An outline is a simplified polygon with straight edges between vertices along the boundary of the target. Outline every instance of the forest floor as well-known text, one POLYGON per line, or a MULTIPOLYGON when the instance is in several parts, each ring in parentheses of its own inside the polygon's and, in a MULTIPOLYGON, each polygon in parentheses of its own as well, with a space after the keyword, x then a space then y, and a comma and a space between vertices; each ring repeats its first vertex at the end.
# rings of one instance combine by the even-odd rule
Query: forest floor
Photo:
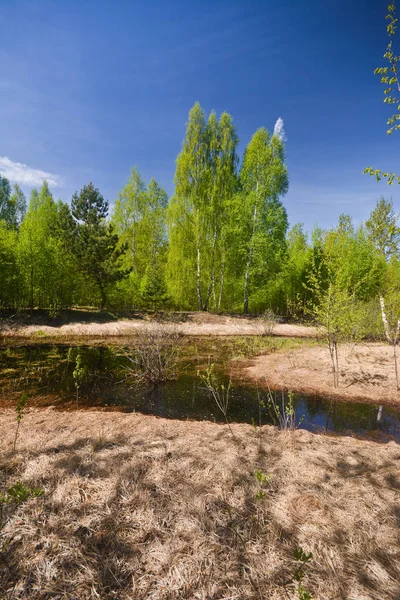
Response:
MULTIPOLYGON (((68 337, 72 336, 87 337, 130 336, 135 334, 141 329, 151 328, 154 323, 159 323, 167 329, 173 329, 185 335, 196 336, 213 336, 264 335, 270 330, 261 318, 236 315, 226 315, 201 312, 173 312, 154 315, 146 313, 137 313, 131 317, 122 319, 109 313, 103 313, 92 311, 74 310, 53 319, 44 314, 36 314, 32 317, 6 319, 2 325, 1 334, 6 337, 68 337)), ((276 323, 272 333, 277 336, 298 337, 313 337, 317 334, 315 328, 297 324, 276 323)))
POLYGON ((251 360, 251 364, 244 369, 244 375, 274 389, 292 390, 297 392, 345 401, 357 401, 396 405, 400 405, 400 394, 397 390, 393 354, 393 348, 386 344, 372 343, 364 343, 355 345, 344 345, 339 348, 339 387, 334 388, 331 361, 327 346, 317 345, 259 356, 251 360))
POLYGON ((0 561, 0 587, 5 597, 34 600, 62 599, 143 600, 214 600, 299 599, 295 577, 300 564, 293 556, 297 547, 314 554, 304 569, 303 587, 314 600, 397 600, 400 596, 400 448, 393 442, 382 444, 345 437, 317 435, 301 430, 289 432, 265 425, 260 432, 249 425, 233 424, 234 438, 226 426, 207 422, 176 421, 141 415, 92 411, 65 412, 30 408, 23 420, 16 452, 11 451, 15 427, 15 411, 3 410, 0 419, 2 492, 20 480, 26 486, 43 488, 43 495, 15 506, 12 501, 4 507, 0 561))

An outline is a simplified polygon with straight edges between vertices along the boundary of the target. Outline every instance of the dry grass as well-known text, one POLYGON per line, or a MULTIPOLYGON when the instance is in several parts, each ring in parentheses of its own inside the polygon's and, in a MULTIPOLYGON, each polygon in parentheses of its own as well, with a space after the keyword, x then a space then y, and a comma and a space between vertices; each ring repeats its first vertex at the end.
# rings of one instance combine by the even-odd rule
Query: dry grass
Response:
POLYGON ((31 409, 22 423, 17 455, 11 453, 15 422, 14 412, 6 409, 1 416, 2 470, 8 467, 8 485, 21 479, 26 485, 45 488, 45 496, 27 501, 9 514, 2 535, 7 544, 6 557, 14 572, 0 562, 0 596, 34 600, 54 599, 151 600, 194 599, 209 600, 282 599, 296 597, 291 586, 284 587, 295 570, 292 550, 299 545, 315 555, 303 584, 317 600, 391 600, 400 599, 400 449, 393 441, 385 446, 349 438, 328 438, 298 430, 292 435, 266 426, 260 438, 250 425, 233 425, 235 439, 223 424, 170 421, 142 415, 88 411, 72 413, 31 409), (253 475, 257 468, 271 475, 264 499, 254 499, 259 486, 253 475), (13 597, 5 592, 15 586, 13 597))
POLYGON ((174 378, 177 376, 180 353, 183 337, 177 329, 165 329, 161 324, 155 323, 150 327, 138 329, 137 334, 134 339, 133 345, 130 351, 125 350, 124 355, 128 359, 129 365, 126 369, 127 379, 137 383, 147 383, 156 385, 174 378))
MULTIPOLYGON (((151 328, 154 322, 160 322, 165 330, 175 330, 184 335, 194 336, 213 335, 220 336, 243 335, 269 335, 271 331, 271 324, 266 322, 261 318, 253 318, 241 316, 220 315, 201 312, 193 312, 189 313, 170 313, 168 318, 160 316, 158 321, 148 315, 137 318, 111 320, 107 322, 99 321, 93 313, 93 322, 74 322, 72 317, 68 323, 50 324, 45 319, 43 323, 28 324, 17 321, 4 324, 2 334, 5 340, 12 338, 28 338, 39 341, 47 338, 60 337, 77 337, 87 338, 125 336, 132 336, 147 328, 151 328)), ((302 337, 311 338, 316 336, 317 332, 316 328, 309 326, 276 323, 273 328, 274 335, 279 336, 302 337)))
POLYGON ((327 346, 316 346, 304 347, 287 352, 280 352, 256 357, 250 366, 243 371, 246 376, 277 389, 284 388, 307 394, 347 401, 354 401, 396 405, 400 404, 400 395, 397 389, 393 357, 393 348, 387 344, 373 343, 367 344, 340 345, 339 352, 339 384, 338 388, 333 388, 332 366, 327 346))

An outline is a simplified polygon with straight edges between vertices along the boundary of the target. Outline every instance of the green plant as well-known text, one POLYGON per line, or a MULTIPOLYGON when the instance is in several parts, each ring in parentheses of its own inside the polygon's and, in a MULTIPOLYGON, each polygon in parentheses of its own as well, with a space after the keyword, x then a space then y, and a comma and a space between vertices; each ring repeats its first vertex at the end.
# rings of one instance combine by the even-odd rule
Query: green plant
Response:
POLYGON ((145 326, 138 328, 133 345, 133 352, 125 350, 124 355, 132 366, 125 366, 126 380, 132 380, 136 383, 145 383, 156 386, 176 377, 180 354, 181 347, 184 341, 183 336, 176 327, 169 328, 165 328, 161 325, 153 324, 150 326, 145 326))
POLYGON ((46 337, 46 332, 42 330, 35 330, 37 331, 33 331, 31 334, 32 337, 39 337, 41 338, 46 337))
POLYGON ((226 423, 227 424, 232 435, 234 438, 234 434, 232 430, 227 416, 229 404, 231 387, 232 385, 230 379, 227 385, 220 383, 218 377, 215 373, 214 368, 214 363, 211 363, 203 374, 198 371, 198 375, 202 380, 217 406, 223 415, 226 423))
POLYGON ((52 303, 51 302, 49 309, 49 313, 48 313, 50 318, 53 319, 57 318, 60 314, 60 309, 59 305, 56 301, 52 303))
POLYGON ((87 378, 87 367, 88 366, 84 365, 82 356, 79 352, 76 357, 75 363, 75 367, 73 373, 74 384, 76 389, 76 404, 78 408, 79 402, 79 390, 81 386, 87 378))
POLYGON ((270 482, 272 476, 273 475, 264 473, 261 469, 257 469, 254 473, 254 476, 259 486, 259 488, 255 494, 255 498, 258 500, 262 499, 266 496, 266 492, 265 488, 266 484, 270 482))
POLYGON ((268 309, 264 311, 264 312, 261 316, 261 318, 263 322, 263 335, 267 335, 268 336, 272 335, 274 329, 277 321, 276 317, 272 309, 268 309))
POLYGON ((16 449, 17 441, 21 422, 24 416, 24 413, 28 398, 27 394, 23 393, 17 402, 16 409, 16 419, 17 425, 14 438, 13 447, 14 452, 16 449))
POLYGON ((25 501, 29 498, 38 498, 44 494, 44 490, 41 488, 30 488, 26 486, 21 482, 17 482, 12 486, 8 488, 5 494, 0 492, 0 504, 5 505, 13 502, 17 504, 20 504, 25 501))
POLYGON ((281 430, 287 430, 294 431, 296 427, 296 416, 294 402, 294 393, 291 391, 287 392, 287 398, 282 390, 280 400, 277 398, 277 394, 268 389, 267 401, 259 400, 260 405, 268 409, 273 420, 281 430))
POLYGON ((311 594, 302 586, 302 582, 305 576, 305 565, 309 563, 312 560, 313 556, 312 552, 306 553, 302 547, 296 547, 293 554, 296 561, 297 561, 298 565, 293 574, 293 581, 297 582, 297 586, 296 590, 298 595, 299 600, 311 600, 312 598, 311 594))

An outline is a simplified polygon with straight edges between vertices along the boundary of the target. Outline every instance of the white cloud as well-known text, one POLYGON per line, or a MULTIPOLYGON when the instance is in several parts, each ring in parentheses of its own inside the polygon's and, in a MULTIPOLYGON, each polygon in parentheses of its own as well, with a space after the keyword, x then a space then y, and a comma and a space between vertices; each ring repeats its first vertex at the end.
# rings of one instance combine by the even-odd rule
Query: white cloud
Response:
POLYGON ((275 135, 281 139, 282 141, 286 141, 286 136, 284 128, 284 123, 283 118, 279 117, 276 122, 274 128, 274 135, 275 135))
POLYGON ((12 182, 31 187, 40 186, 45 179, 51 187, 61 187, 63 184, 62 178, 58 175, 32 168, 25 164, 11 161, 8 157, 0 156, 0 175, 7 178, 12 182))

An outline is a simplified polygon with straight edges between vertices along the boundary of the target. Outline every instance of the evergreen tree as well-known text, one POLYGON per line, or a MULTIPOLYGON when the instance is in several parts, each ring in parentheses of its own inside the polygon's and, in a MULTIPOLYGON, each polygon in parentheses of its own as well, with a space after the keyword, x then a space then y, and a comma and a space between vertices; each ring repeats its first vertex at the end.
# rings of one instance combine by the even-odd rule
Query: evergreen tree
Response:
POLYGON ((119 246, 119 237, 114 231, 113 224, 107 224, 105 220, 108 214, 108 203, 90 181, 88 185, 83 187, 79 194, 75 193, 72 198, 71 208, 72 215, 75 220, 75 227, 73 233, 73 251, 81 270, 95 283, 101 298, 101 308, 104 308, 107 302, 107 292, 110 285, 126 277, 128 272, 121 267, 121 256, 127 248, 119 246))
POLYGON ((168 289, 165 280, 164 271, 162 267, 159 263, 156 262, 149 265, 142 283, 142 299, 144 306, 148 307, 152 310, 158 310, 165 307, 169 301, 168 289))

